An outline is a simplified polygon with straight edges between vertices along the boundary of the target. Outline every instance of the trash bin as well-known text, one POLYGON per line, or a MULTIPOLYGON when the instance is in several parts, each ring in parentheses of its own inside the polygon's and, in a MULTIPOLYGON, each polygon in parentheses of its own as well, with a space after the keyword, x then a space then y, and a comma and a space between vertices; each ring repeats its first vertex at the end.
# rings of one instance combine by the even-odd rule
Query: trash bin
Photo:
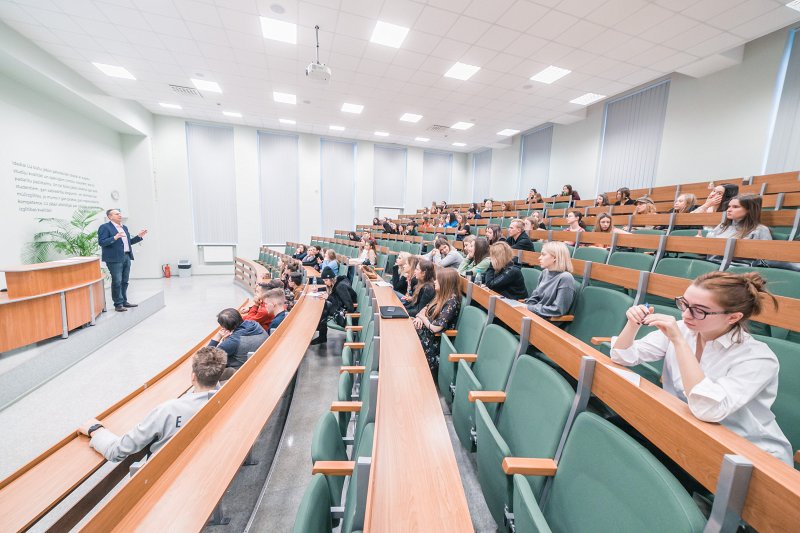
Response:
POLYGON ((180 260, 178 264, 179 277, 183 278, 184 277, 191 277, 191 270, 192 266, 190 260, 180 260))

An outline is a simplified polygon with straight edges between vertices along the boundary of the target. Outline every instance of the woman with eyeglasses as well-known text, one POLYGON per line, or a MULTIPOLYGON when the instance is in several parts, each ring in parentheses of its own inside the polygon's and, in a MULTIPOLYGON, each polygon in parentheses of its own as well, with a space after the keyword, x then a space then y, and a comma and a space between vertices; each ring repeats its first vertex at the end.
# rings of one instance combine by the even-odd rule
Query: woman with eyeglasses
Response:
POLYGON ((664 390, 687 403, 692 414, 702 421, 719 423, 792 466, 792 448, 779 426, 771 409, 777 395, 779 364, 776 356, 766 344, 756 340, 747 332, 746 321, 761 312, 768 298, 777 307, 777 301, 765 288, 765 280, 757 273, 736 274, 714 271, 698 277, 675 302, 682 315, 680 322, 670 315, 653 313, 653 308, 643 305, 631 307, 627 312, 627 323, 618 337, 612 338, 611 357, 615 362, 627 366, 660 360, 664 361, 662 380, 664 390), (655 327, 655 331, 638 340, 634 340, 641 325, 655 327))

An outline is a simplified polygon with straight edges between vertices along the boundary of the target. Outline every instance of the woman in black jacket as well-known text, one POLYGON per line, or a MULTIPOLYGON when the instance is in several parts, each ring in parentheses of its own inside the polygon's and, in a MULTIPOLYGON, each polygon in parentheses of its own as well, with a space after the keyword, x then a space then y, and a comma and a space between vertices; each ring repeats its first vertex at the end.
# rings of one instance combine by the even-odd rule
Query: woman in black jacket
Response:
POLYGON ((434 281, 435 279, 435 267, 433 263, 425 259, 420 259, 415 270, 415 276, 417 280, 417 284, 410 300, 405 304, 407 312, 411 317, 415 317, 419 311, 425 308, 433 299, 435 295, 434 281))
POLYGON ((405 273, 406 262, 411 255, 409 252, 400 252, 397 257, 396 261, 392 268, 392 275, 391 282, 394 290, 400 298, 408 292, 408 280, 405 273))
POLYGON ((504 297, 515 300, 525 299, 528 296, 524 281, 524 278, 519 267, 513 263, 513 253, 511 248, 504 240, 491 245, 490 250, 491 265, 486 272, 484 282, 487 288, 499 294, 504 297))
POLYGON ((322 344, 327 342, 327 323, 329 319, 333 318, 335 322, 341 326, 345 325, 345 314, 354 312, 355 308, 354 303, 356 296, 346 275, 337 277, 330 267, 325 267, 320 275, 329 292, 321 318, 317 330, 320 335, 309 344, 313 345, 322 344))

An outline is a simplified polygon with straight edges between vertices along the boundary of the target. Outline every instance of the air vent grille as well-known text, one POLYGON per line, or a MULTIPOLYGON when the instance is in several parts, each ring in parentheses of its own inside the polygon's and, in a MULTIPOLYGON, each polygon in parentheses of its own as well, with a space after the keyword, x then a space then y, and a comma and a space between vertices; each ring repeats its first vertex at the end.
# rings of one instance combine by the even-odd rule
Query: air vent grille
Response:
POLYGON ((433 125, 429 127, 426 131, 433 132, 445 132, 451 129, 447 126, 441 125, 433 125))
POLYGON ((203 98, 202 94, 195 88, 175 85, 170 85, 171 90, 179 95, 183 96, 203 98))

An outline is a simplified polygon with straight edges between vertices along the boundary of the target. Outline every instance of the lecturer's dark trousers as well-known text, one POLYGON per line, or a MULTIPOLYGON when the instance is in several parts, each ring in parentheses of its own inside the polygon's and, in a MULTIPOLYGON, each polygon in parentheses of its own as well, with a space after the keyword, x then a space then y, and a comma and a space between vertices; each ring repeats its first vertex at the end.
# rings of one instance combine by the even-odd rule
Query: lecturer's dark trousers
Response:
POLYGON ((130 255, 126 253, 122 262, 105 263, 110 272, 112 280, 111 289, 113 303, 116 308, 127 302, 127 292, 131 262, 130 255))

